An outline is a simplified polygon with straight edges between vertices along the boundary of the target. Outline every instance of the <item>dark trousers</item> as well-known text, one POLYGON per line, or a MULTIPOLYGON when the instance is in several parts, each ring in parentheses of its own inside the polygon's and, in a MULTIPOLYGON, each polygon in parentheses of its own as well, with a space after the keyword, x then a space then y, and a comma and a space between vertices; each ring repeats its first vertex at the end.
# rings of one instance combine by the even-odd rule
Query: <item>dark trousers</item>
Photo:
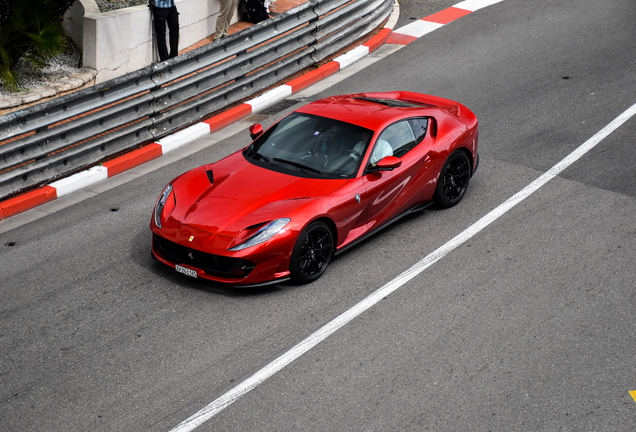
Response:
POLYGON ((157 41, 157 45, 160 61, 163 61, 169 58, 176 57, 178 53, 179 29, 178 14, 176 6, 168 8, 153 8, 155 29, 157 41), (166 21, 169 31, 170 54, 168 54, 166 43, 166 21))

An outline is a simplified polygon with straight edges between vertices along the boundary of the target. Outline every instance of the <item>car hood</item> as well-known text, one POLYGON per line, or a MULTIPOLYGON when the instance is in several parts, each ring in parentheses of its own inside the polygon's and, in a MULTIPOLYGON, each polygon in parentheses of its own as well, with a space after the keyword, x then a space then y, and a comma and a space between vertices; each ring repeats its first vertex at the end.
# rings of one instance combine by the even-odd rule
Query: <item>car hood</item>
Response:
POLYGON ((245 228, 280 218, 289 217, 293 211, 315 199, 328 195, 346 183, 347 179, 320 179, 302 178, 269 170, 249 163, 240 152, 213 164, 200 167, 186 173, 173 182, 177 205, 171 217, 182 224, 204 231, 233 238, 245 228), (213 173, 208 177, 208 170, 213 173))

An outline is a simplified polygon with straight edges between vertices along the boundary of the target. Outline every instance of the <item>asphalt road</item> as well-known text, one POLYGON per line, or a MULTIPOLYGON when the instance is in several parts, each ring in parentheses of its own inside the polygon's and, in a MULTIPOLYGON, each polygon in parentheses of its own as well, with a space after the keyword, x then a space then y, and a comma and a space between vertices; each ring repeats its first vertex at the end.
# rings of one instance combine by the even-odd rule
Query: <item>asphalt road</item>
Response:
MULTIPOLYGON (((402 89, 433 94, 461 101, 476 113, 480 122, 480 166, 461 205, 448 210, 433 210, 411 216, 335 259, 321 279, 305 287, 288 283, 264 289, 237 290, 186 278, 150 260, 148 225, 153 204, 164 185, 181 172, 238 150, 250 140, 245 121, 192 145, 188 157, 166 156, 73 196, 65 197, 19 217, 32 221, 16 227, 0 221, 0 431, 167 431, 260 370, 308 336, 422 259, 532 182, 636 102, 636 3, 629 0, 506 0, 462 18, 385 57, 392 48, 386 45, 373 57, 379 61, 315 94, 299 94, 300 102, 340 93, 402 89)), ((636 275, 635 118, 630 119, 564 172, 439 261, 198 428, 202 431, 389 431, 633 431, 636 427, 636 402, 628 393, 636 389, 636 275)), ((433 13, 420 4, 404 0, 400 23, 433 13)), ((269 124, 294 107, 280 105, 253 119, 269 124)))

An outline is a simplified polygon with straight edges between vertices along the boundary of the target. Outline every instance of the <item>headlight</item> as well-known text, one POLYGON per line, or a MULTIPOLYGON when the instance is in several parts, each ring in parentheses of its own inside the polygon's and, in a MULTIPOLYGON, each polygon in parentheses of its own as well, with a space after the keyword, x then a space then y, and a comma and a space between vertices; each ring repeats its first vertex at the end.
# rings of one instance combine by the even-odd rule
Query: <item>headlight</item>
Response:
POLYGON ((239 245, 229 248, 230 251, 239 251, 244 249, 264 242, 268 240, 280 231, 284 226, 290 222, 290 218, 282 218, 273 221, 267 224, 260 229, 253 235, 239 245))
POLYGON ((162 228, 161 220, 161 216, 167 201, 168 203, 169 203, 170 211, 176 206, 176 198, 173 193, 173 187, 170 183, 163 191, 160 196, 155 206, 154 213, 154 222, 157 227, 162 228), (173 198, 172 201, 168 202, 168 198, 172 194, 173 198))

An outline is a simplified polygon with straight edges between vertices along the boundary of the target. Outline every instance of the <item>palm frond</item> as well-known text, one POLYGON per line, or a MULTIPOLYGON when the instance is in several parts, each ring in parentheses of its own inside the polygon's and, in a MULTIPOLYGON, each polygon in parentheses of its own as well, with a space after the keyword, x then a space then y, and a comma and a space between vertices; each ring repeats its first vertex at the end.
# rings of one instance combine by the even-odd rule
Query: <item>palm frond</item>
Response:
POLYGON ((71 7, 73 0, 0 0, 0 20, 3 16, 3 11, 8 11, 8 17, 0 29, 0 80, 8 89, 17 89, 20 82, 19 77, 13 70, 21 58, 25 58, 36 67, 44 66, 63 51, 65 47, 65 42, 60 24, 64 13, 71 7))
POLYGON ((0 65, 0 80, 5 88, 12 92, 16 92, 20 91, 22 81, 18 73, 5 67, 4 65, 0 65))

